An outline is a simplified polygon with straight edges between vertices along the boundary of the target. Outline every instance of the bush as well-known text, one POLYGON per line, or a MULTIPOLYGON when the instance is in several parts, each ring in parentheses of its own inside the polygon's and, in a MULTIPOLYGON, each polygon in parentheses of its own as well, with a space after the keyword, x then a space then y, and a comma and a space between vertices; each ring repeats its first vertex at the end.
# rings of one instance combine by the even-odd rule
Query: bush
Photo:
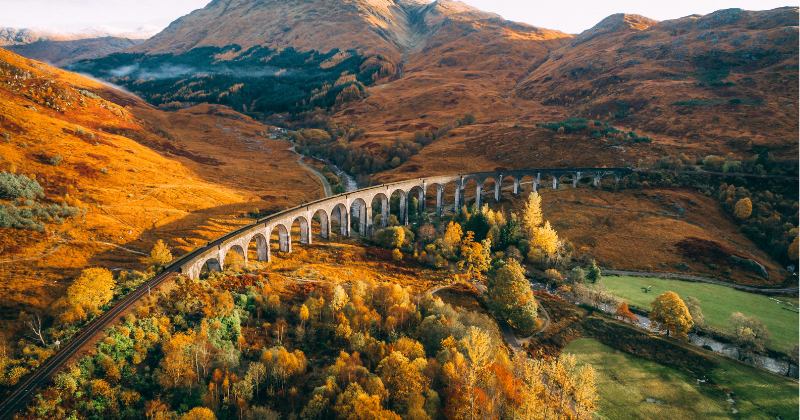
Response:
POLYGON ((57 166, 62 162, 63 158, 59 155, 58 155, 54 157, 53 157, 49 160, 49 164, 55 166, 57 166))
POLYGON ((405 232, 402 227, 394 226, 384 229, 378 230, 373 237, 373 241, 380 246, 388 249, 401 247, 405 240, 405 232))
POLYGON ((398 262, 402 261, 403 257, 403 255, 401 251, 399 249, 395 248, 392 252, 392 257, 393 261, 398 262))
POLYGON ((0 173, 0 198, 11 199, 22 197, 30 199, 45 195, 44 194, 44 190, 35 179, 31 179, 24 175, 16 175, 4 172, 0 173))

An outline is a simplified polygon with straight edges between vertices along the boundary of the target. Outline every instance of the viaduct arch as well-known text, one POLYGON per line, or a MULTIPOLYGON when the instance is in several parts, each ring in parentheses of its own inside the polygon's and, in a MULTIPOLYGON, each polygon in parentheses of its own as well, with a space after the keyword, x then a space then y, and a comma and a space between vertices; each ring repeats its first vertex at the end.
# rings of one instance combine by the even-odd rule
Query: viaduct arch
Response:
MULTIPOLYGON (((243 254, 246 264, 248 260, 247 248, 255 240, 257 260, 271 262, 272 254, 270 244, 272 233, 277 231, 279 252, 288 253, 292 251, 291 226, 299 221, 300 229, 300 244, 312 244, 311 221, 318 216, 322 238, 328 238, 331 232, 331 222, 334 218, 340 223, 340 235, 349 236, 356 233, 351 228, 351 211, 354 203, 358 203, 358 235, 368 237, 377 227, 373 226, 372 210, 373 200, 377 199, 381 206, 382 216, 388 216, 388 199, 394 193, 400 193, 400 214, 397 219, 406 226, 409 222, 408 211, 409 199, 416 188, 418 196, 418 210, 425 210, 425 197, 429 188, 435 189, 436 195, 435 211, 437 216, 443 215, 445 187, 451 183, 455 185, 455 209, 461 207, 465 203, 467 181, 475 180, 475 201, 478 208, 489 191, 496 200, 500 200, 503 180, 512 179, 513 194, 519 194, 522 178, 531 179, 534 191, 538 189, 543 176, 552 179, 552 187, 557 189, 563 180, 576 188, 581 179, 590 178, 596 187, 603 177, 612 176, 616 182, 633 171, 628 168, 571 168, 567 169, 536 169, 501 171, 448 175, 413 179, 370 187, 318 200, 271 215, 212 241, 205 247, 192 252, 192 257, 185 260, 180 266, 180 273, 196 279, 204 267, 209 270, 217 271, 225 267, 225 260, 230 251, 243 254)), ((381 225, 385 225, 386 217, 381 217, 381 225)))

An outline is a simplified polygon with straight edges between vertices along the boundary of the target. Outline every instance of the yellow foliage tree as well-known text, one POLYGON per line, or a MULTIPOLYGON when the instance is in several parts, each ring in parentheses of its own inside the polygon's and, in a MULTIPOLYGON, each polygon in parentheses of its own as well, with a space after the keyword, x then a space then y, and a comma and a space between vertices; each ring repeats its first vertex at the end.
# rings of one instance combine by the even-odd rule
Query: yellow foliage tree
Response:
POLYGON ((217 420, 212 410, 208 408, 204 407, 196 407, 181 416, 179 420, 217 420))
POLYGON ((521 222, 523 233, 527 239, 532 240, 535 236, 536 232, 543 222, 541 206, 541 197, 537 192, 533 191, 529 195, 526 205, 522 213, 521 222))
POLYGON ((196 335, 194 331, 188 329, 188 331, 176 334, 165 344, 163 348, 164 358, 161 360, 160 365, 164 373, 161 378, 161 383, 165 388, 172 389, 176 389, 183 385, 190 386, 196 375, 194 368, 194 360, 191 354, 191 347, 196 335))
POLYGON ((170 250, 162 240, 158 240, 151 251, 149 258, 147 258, 147 262, 151 265, 158 270, 169 264, 172 261, 173 257, 170 250))
POLYGON ((750 198, 745 197, 737 202, 734 208, 734 215, 737 219, 741 220, 745 220, 751 216, 752 212, 752 203, 750 198))
POLYGON ((652 310, 650 314, 651 322, 651 326, 667 332, 671 336, 686 340, 688 339, 687 333, 693 325, 693 321, 690 312, 685 304, 676 293, 669 291, 658 296, 651 304, 652 310))
POLYGON ((532 245, 540 248, 545 251, 548 255, 552 256, 557 251, 559 243, 558 233, 551 227, 549 222, 545 222, 544 226, 536 229, 535 230, 531 243, 532 245))
POLYGON ((798 242, 798 236, 795 236, 793 240, 788 249, 787 253, 790 260, 794 261, 798 260, 800 252, 800 245, 798 242))
POLYGON ((67 290, 67 303, 70 307, 83 315, 81 318, 85 317, 86 313, 97 311, 102 306, 108 302, 113 298, 113 289, 116 283, 111 272, 104 268, 89 268, 84 270, 81 274, 67 290))
POLYGON ((450 253, 454 253, 457 245, 461 242, 463 234, 461 227, 458 223, 450 222, 448 225, 443 238, 442 247, 445 252, 450 253))
POLYGON ((490 267, 491 259, 485 251, 482 244, 473 241, 473 232, 468 231, 466 236, 461 243, 461 255, 458 264, 459 269, 465 271, 468 277, 487 271, 490 267))

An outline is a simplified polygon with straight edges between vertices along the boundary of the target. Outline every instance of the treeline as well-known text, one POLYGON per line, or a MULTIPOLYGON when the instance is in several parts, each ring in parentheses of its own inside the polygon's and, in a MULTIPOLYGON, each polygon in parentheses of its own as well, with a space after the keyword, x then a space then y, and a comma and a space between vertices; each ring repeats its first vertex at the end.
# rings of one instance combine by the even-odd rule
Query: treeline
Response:
POLYGON ((372 83, 375 74, 381 72, 381 60, 362 56, 353 51, 340 52, 337 48, 325 54, 317 51, 298 52, 291 47, 278 51, 262 46, 254 46, 244 51, 237 45, 222 47, 198 47, 180 54, 160 54, 116 53, 97 59, 80 61, 70 66, 71 70, 85 72, 125 87, 154 105, 164 108, 181 108, 204 102, 226 105, 255 117, 278 113, 300 113, 318 108, 328 109, 339 103, 360 99, 365 93, 364 86, 372 83), (223 55, 231 56, 231 60, 218 60, 223 55))
MULTIPOLYGON (((720 177, 700 174, 635 173, 623 179, 622 187, 635 188, 653 185, 674 187, 691 186, 702 191, 708 196, 715 197, 732 218, 740 223, 742 232, 779 262, 789 264, 798 260, 798 251, 790 246, 797 242, 800 219, 798 200, 797 179, 767 179, 736 177, 730 184, 720 177)), ((765 149, 758 156, 744 159, 731 153, 723 157, 712 155, 704 157, 690 158, 683 154, 676 156, 666 156, 659 159, 648 158, 640 162, 640 167, 656 169, 681 170, 693 170, 699 167, 706 171, 795 176, 798 172, 798 161, 794 159, 779 160, 765 149)))
POLYGON ((594 120, 588 120, 581 118, 568 118, 562 121, 545 123, 537 123, 536 126, 548 129, 559 134, 567 134, 583 132, 592 138, 599 138, 604 137, 612 140, 619 145, 621 142, 634 143, 649 143, 653 140, 648 136, 640 136, 633 130, 626 132, 615 127, 605 122, 594 120))
MULTIPOLYGON (((55 377, 54 384, 40 394, 20 419, 46 418, 199 419, 412 419, 533 418, 546 414, 554 418, 590 417, 597 399, 591 365, 578 368, 572 356, 532 361, 524 355, 509 356, 497 325, 487 315, 454 308, 429 294, 416 295, 396 284, 357 282, 346 286, 320 283, 293 284, 270 280, 269 272, 256 275, 228 271, 197 280, 181 278, 149 297, 119 324, 106 330, 106 338, 95 347, 95 353, 74 363, 55 377)), ((45 341, 42 346, 31 345, 28 351, 39 351, 52 343, 45 341)))

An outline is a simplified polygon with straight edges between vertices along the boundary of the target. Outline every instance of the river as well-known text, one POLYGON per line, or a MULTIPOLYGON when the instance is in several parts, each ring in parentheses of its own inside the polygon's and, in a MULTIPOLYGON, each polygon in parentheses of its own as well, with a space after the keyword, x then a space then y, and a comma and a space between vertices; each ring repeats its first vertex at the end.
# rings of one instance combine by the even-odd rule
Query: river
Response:
MULTIPOLYGON (((798 366, 786 361, 775 359, 767 356, 755 355, 750 355, 742 360, 741 356, 741 350, 733 344, 722 342, 710 337, 702 336, 693 333, 688 335, 691 343, 700 347, 708 346, 713 351, 736 359, 741 361, 770 371, 777 374, 797 378, 798 376, 798 366)), ((638 321, 636 325, 644 329, 655 332, 660 332, 655 328, 651 326, 651 320, 644 316, 637 314, 638 321)), ((547 287, 544 283, 531 282, 531 289, 538 291, 543 291, 551 295, 555 296, 555 290, 547 287)), ((598 303, 599 309, 611 314, 615 313, 616 309, 605 303, 598 303)), ((568 300, 572 303, 579 303, 568 300)))

